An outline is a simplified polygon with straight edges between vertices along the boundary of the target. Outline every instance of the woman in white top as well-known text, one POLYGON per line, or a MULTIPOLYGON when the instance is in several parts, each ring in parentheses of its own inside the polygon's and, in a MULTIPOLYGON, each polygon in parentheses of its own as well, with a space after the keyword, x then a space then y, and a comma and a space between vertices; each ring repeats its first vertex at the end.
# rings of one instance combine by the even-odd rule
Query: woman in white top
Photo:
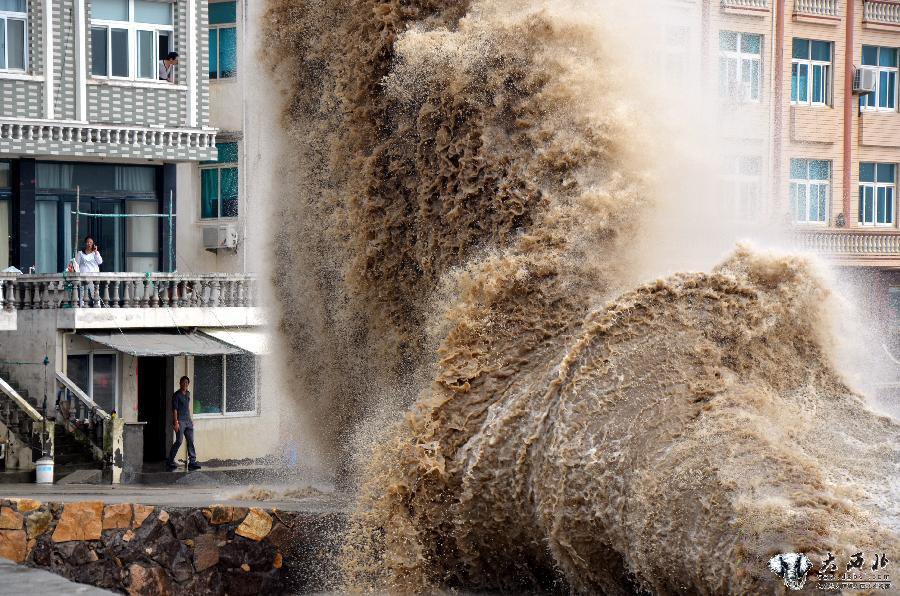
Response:
POLYGON ((80 273, 99 273, 103 260, 99 252, 99 248, 95 243, 93 238, 89 236, 85 239, 85 248, 77 253, 76 260, 77 268, 80 273))

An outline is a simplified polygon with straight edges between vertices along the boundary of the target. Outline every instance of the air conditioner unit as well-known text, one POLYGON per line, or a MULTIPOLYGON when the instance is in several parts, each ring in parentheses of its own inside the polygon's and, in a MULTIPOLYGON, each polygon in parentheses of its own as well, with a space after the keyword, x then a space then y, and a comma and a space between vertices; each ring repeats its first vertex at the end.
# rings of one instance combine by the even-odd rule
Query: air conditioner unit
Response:
POLYGON ((219 249, 232 249, 236 248, 238 241, 238 235, 236 226, 232 225, 225 225, 223 226, 209 226, 203 228, 203 245, 206 250, 215 251, 219 249))
POLYGON ((876 89, 877 77, 877 72, 875 69, 867 67, 859 67, 855 69, 853 85, 853 92, 859 94, 865 94, 874 93, 876 89))

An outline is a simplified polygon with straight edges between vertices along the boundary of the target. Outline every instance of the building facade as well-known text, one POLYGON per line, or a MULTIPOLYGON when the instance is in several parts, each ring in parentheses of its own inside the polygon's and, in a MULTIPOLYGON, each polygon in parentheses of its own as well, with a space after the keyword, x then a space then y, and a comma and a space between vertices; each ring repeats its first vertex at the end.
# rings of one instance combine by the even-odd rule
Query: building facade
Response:
POLYGON ((115 459, 115 446, 142 435, 144 462, 162 461, 172 437, 171 397, 181 375, 191 376, 196 434, 200 460, 246 460, 270 455, 277 437, 275 411, 261 402, 264 323, 258 280, 245 255, 246 216, 243 141, 242 3, 199 0, 0 0, 0 268, 15 268, 0 275, 0 427, 7 469, 28 469, 48 445, 73 433, 92 444, 98 465, 113 469, 117 480, 130 464, 115 459), (104 259, 99 273, 66 273, 66 267, 88 235, 94 239, 104 259), (55 408, 59 398, 70 404, 64 416, 55 408), (171 51, 179 55, 174 69, 164 61, 171 51), (255 436, 254 441, 235 441, 234 436, 255 436))

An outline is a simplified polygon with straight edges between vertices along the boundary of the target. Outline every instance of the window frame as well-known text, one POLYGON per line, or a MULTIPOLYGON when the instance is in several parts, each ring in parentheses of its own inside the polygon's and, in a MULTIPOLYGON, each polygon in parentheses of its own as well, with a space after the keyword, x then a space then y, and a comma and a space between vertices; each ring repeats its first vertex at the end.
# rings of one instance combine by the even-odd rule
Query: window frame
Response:
POLYGON ((224 141, 220 144, 233 143, 236 147, 237 159, 233 162, 201 162, 199 167, 201 180, 200 181, 200 199, 199 220, 202 222, 214 222, 222 220, 229 221, 236 221, 240 215, 240 197, 241 193, 240 174, 240 161, 241 143, 236 140, 232 141, 224 141), (237 214, 233 216, 227 216, 223 215, 222 181, 222 170, 233 169, 236 171, 237 183, 237 203, 238 207, 237 214), (203 198, 202 171, 217 170, 217 215, 214 217, 203 217, 203 198))
POLYGON ((896 223, 897 177, 897 164, 888 162, 860 162, 860 171, 863 164, 870 164, 874 166, 874 181, 863 181, 860 173, 860 178, 858 182, 860 194, 860 202, 858 210, 858 222, 861 227, 879 227, 884 228, 895 227, 896 223), (878 189, 884 189, 886 200, 889 190, 891 195, 890 202, 892 206, 891 211, 891 220, 883 223, 878 222, 878 189), (872 221, 867 223, 864 219, 864 189, 871 189, 872 193, 872 221), (878 182, 878 166, 890 166, 894 168, 894 182, 878 182))
POLYGON ((789 179, 792 222, 797 225, 827 226, 830 217, 830 213, 832 196, 831 191, 833 172, 833 164, 831 160, 810 158, 791 158, 789 162, 790 174, 789 179), (826 193, 824 209, 822 211, 824 218, 814 220, 810 218, 811 211, 810 190, 814 187, 819 191, 824 188, 826 193), (825 162, 828 166, 828 177, 824 180, 810 178, 810 171, 813 162, 825 162), (797 198, 800 187, 804 187, 805 193, 806 209, 805 218, 801 220, 797 216, 797 198), (793 165, 794 161, 805 161, 806 177, 802 179, 793 177, 793 165))
POLYGON ((94 389, 94 355, 112 355, 114 358, 114 373, 113 377, 115 383, 113 411, 119 412, 121 395, 120 362, 117 351, 112 349, 92 349, 90 350, 78 350, 66 353, 66 375, 69 375, 68 364, 68 358, 76 356, 88 356, 88 388, 81 388, 90 399, 95 402, 93 393, 94 389))
POLYGON ((723 190, 727 195, 735 198, 730 206, 732 207, 730 219, 737 222, 755 222, 760 216, 764 215, 762 193, 763 181, 762 177, 763 171, 763 159, 761 155, 743 154, 733 154, 725 157, 727 165, 722 176, 723 190), (751 160, 756 162, 756 174, 744 174, 742 166, 745 160, 751 160), (755 190, 755 197, 747 198, 744 191, 750 184, 755 190))
POLYGON ((0 67, 0 73, 21 74, 28 72, 30 59, 29 28, 29 1, 26 0, 25 8, 25 12, 7 11, 0 11, 0 25, 3 29, 4 41, 4 51, 2 67, 0 67), (9 54, 8 31, 7 21, 14 20, 23 22, 23 68, 9 68, 9 54))
MULTIPOLYGON (((170 52, 175 38, 175 17, 174 4, 166 3, 172 15, 172 24, 168 25, 135 21, 135 0, 127 0, 128 6, 128 21, 91 18, 87 29, 91 32, 96 28, 105 28, 107 32, 107 62, 106 75, 98 75, 93 73, 94 58, 91 53, 89 69, 91 79, 105 81, 111 80, 118 81, 128 81, 144 83, 155 83, 161 85, 171 84, 158 78, 159 46, 160 32, 168 32, 170 52), (127 30, 128 75, 124 76, 112 76, 111 58, 112 54, 112 37, 111 33, 112 29, 127 30), (153 63, 153 78, 139 77, 139 58, 138 31, 151 31, 153 35, 153 45, 155 56, 153 63)), ((91 43, 89 34, 88 46, 91 43)))
MULTIPOLYGON (((861 64, 866 68, 874 69, 876 73, 876 89, 874 93, 865 94, 860 97, 860 102, 859 107, 860 111, 877 112, 892 112, 897 111, 898 99, 897 100, 898 89, 898 79, 900 79, 900 68, 897 62, 900 61, 900 48, 885 46, 871 46, 868 44, 863 44, 860 48, 872 47, 876 48, 876 65, 861 64), (893 74, 893 106, 887 106, 883 107, 879 106, 882 91, 881 76, 882 73, 886 73, 893 74), (895 66, 891 67, 880 65, 882 48, 895 51, 895 66), (870 98, 874 105, 869 105, 870 98)), ((860 61, 862 64, 862 56, 860 61)))
POLYGON ((832 103, 832 97, 833 87, 832 83, 833 71, 834 43, 826 40, 816 40, 804 38, 796 38, 791 41, 800 40, 806 42, 808 58, 792 58, 791 77, 792 81, 791 90, 791 105, 797 106, 820 107, 830 107, 832 103), (817 41, 827 43, 830 49, 829 53, 832 59, 828 61, 816 60, 812 59, 812 44, 817 41), (818 102, 814 100, 814 78, 813 73, 816 66, 824 69, 822 80, 824 87, 822 95, 823 100, 818 102), (803 101, 799 100, 799 67, 804 64, 807 68, 807 100, 803 101), (798 99, 794 98, 794 76, 798 77, 797 89, 798 99))
MULTIPOLYGON (((209 355, 204 357, 213 358, 217 356, 222 359, 222 389, 220 400, 221 412, 217 413, 212 412, 206 413, 193 413, 194 403, 191 404, 192 413, 192 419, 213 419, 230 418, 253 417, 259 416, 260 412, 260 401, 261 359, 259 355, 255 354, 250 354, 255 360, 254 399, 254 409, 250 410, 231 412, 227 411, 227 396, 228 388, 227 384, 228 364, 227 355, 222 354, 218 355, 209 355)), ((196 356, 192 360, 192 367, 196 366, 196 356)), ((193 377, 196 378, 196 373, 195 369, 193 377)), ((194 402, 196 398, 192 396, 194 402)))
POLYGON ((763 34, 742 32, 724 29, 719 31, 720 99, 726 100, 730 99, 743 103, 751 103, 758 104, 762 102, 764 77, 763 68, 763 58, 764 38, 763 34), (757 97, 752 97, 753 81, 749 83, 749 93, 744 93, 744 61, 756 62, 758 66, 757 71, 757 97), (742 42, 746 36, 759 38, 759 53, 747 53, 742 50, 742 42), (721 48, 723 34, 736 34, 736 50, 726 50, 721 48), (736 78, 733 82, 727 75, 730 70, 729 65, 730 61, 734 61, 736 78), (735 92, 737 88, 741 89, 740 96, 735 92))

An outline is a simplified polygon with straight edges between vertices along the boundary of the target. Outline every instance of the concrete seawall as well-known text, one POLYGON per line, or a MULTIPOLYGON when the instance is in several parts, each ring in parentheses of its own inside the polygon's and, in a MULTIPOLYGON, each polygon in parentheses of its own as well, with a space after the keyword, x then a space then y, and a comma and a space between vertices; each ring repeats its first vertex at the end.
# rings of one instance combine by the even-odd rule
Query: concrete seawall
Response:
POLYGON ((74 581, 130 594, 255 594, 302 593, 332 589, 336 586, 334 559, 345 514, 336 510, 288 511, 264 507, 247 507, 229 504, 181 507, 105 501, 43 502, 33 498, 0 498, 0 558, 51 571, 74 581))

